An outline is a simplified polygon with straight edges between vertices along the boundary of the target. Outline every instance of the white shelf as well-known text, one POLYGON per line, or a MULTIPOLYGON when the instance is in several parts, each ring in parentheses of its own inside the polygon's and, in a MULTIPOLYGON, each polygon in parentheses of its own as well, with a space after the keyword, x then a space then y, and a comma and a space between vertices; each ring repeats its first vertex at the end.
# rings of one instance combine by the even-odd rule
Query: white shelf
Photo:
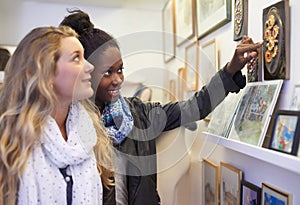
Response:
POLYGON ((209 140, 211 142, 243 154, 249 156, 250 156, 259 160, 264 161, 277 166, 288 170, 295 173, 300 174, 300 159, 299 157, 283 153, 268 149, 248 144, 238 141, 222 137, 205 132, 203 132, 202 135, 203 139, 209 140))

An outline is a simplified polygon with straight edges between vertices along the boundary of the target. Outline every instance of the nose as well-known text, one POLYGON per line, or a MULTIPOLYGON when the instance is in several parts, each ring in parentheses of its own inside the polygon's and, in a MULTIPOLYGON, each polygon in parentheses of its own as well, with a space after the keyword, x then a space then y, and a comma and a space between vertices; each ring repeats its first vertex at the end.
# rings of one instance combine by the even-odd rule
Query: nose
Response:
POLYGON ((121 84, 123 81, 122 75, 121 75, 118 73, 114 73, 112 76, 112 83, 116 85, 121 84))
POLYGON ((85 59, 84 71, 88 73, 90 73, 94 70, 94 66, 86 60, 85 59))

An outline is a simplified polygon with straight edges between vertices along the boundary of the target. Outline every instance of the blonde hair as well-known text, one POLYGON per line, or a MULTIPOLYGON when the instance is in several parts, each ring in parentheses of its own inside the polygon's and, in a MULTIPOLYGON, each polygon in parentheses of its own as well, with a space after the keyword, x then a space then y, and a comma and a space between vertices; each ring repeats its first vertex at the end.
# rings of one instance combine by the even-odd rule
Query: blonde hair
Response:
MULTIPOLYGON (((17 200, 18 184, 20 175, 22 174, 26 167, 27 160, 33 148, 34 144, 40 137, 43 131, 47 117, 51 114, 57 103, 56 95, 52 88, 51 83, 49 79, 54 75, 57 62, 60 56, 60 47, 61 39, 68 37, 78 37, 75 31, 68 27, 60 26, 62 27, 42 27, 34 29, 24 37, 16 49, 7 65, 5 77, 3 85, 0 89, 0 100, 1 104, 0 109, 0 205, 5 204, 15 204, 17 200)), ((98 163, 98 169, 104 185, 111 185, 109 178, 113 175, 112 156, 112 146, 108 137, 105 133, 101 126, 99 118, 99 113, 93 103, 85 99, 82 103, 90 115, 94 123, 98 137, 97 144, 94 149, 98 163)))

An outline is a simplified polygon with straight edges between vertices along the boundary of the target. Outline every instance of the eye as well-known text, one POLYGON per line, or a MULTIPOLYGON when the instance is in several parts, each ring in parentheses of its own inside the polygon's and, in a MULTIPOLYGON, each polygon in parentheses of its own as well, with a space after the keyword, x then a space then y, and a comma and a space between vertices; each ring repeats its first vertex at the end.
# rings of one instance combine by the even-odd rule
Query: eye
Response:
POLYGON ((124 66, 123 68, 123 66, 118 69, 118 73, 123 73, 124 66))
POLYGON ((73 61, 78 62, 80 61, 80 57, 81 56, 77 55, 73 58, 73 61))
POLYGON ((105 71, 107 72, 103 72, 104 77, 105 76, 109 76, 111 73, 111 71, 109 70, 105 71))

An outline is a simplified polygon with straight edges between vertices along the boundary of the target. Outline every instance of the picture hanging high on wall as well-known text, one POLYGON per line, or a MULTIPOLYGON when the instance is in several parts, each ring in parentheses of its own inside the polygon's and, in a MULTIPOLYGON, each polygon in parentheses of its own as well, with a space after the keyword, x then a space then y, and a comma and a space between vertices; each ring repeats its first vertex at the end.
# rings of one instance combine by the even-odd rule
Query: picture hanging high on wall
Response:
POLYGON ((163 23, 162 21, 163 31, 163 51, 164 61, 167 62, 168 62, 174 58, 175 58, 176 46, 176 40, 175 35, 176 29, 175 27, 174 0, 168 0, 165 4, 162 11, 163 23))
POLYGON ((248 34, 248 0, 235 0, 234 11, 234 38, 233 36, 234 41, 236 41, 241 40, 243 36, 248 34))
POLYGON ((263 61, 264 79, 268 80, 279 79, 290 79, 290 13, 289 0, 284 0, 275 4, 263 9, 263 38, 264 42, 263 49, 263 61))
POLYGON ((182 44, 189 39, 191 39, 195 34, 195 17, 196 15, 195 0, 175 0, 175 12, 176 32, 176 41, 178 46, 182 44))
POLYGON ((270 120, 276 104, 280 91, 282 86, 283 80, 271 80, 273 81, 268 81, 248 83, 242 91, 241 97, 239 102, 230 132, 228 138, 232 139, 257 146, 262 146, 264 138, 268 128, 270 120))
POLYGON ((197 34, 199 39, 200 39, 221 27, 222 26, 231 21, 231 0, 215 0, 211 1, 203 0, 197 0, 197 34))
POLYGON ((198 41, 195 41, 187 46, 185 49, 185 72, 186 82, 187 86, 186 87, 187 91, 196 91, 198 88, 198 60, 199 50, 198 41))

